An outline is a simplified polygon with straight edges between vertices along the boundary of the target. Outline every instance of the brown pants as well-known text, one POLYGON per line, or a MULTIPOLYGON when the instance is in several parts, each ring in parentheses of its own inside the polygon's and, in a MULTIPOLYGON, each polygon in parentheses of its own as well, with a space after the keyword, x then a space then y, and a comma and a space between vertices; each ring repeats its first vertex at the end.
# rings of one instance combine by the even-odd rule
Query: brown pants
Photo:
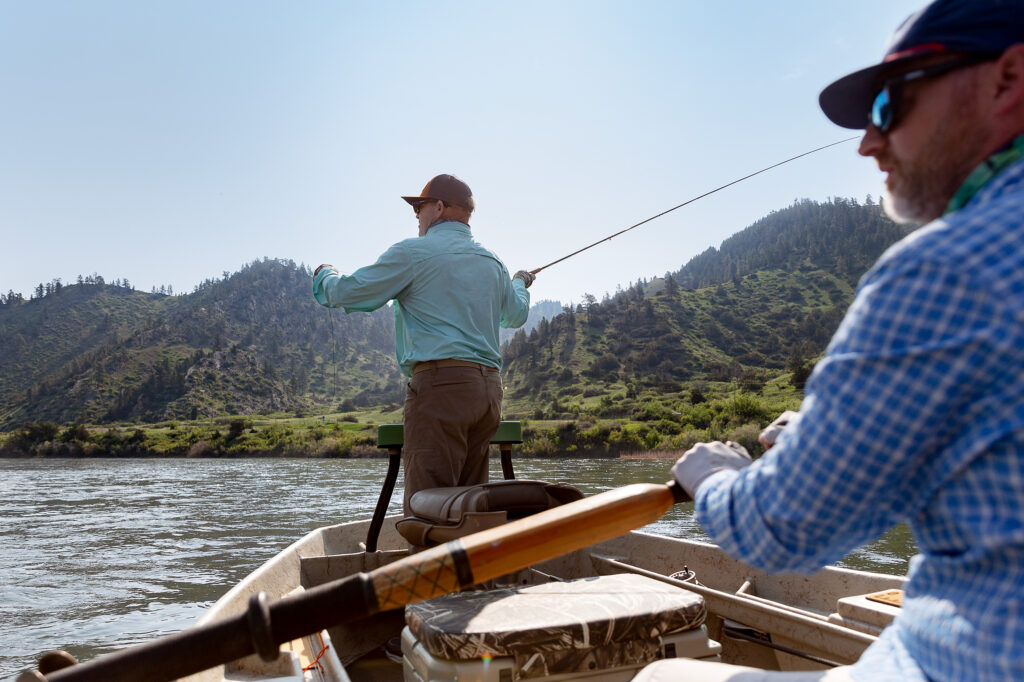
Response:
POLYGON ((488 481, 489 441, 499 427, 503 392, 499 373, 495 368, 455 366, 451 367, 437 367, 415 372, 408 384, 404 412, 404 445, 403 449, 404 487, 404 514, 410 515, 409 500, 416 491, 429 488, 476 485, 488 481))

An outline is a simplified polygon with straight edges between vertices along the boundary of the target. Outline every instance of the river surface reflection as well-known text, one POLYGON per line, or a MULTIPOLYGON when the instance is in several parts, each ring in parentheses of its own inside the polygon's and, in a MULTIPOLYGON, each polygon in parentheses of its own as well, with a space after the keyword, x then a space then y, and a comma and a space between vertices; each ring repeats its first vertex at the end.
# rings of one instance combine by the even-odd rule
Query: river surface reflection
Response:
MULTIPOLYGON (((386 469, 386 460, 212 459, 87 459, 83 460, 0 460, 0 679, 7 680, 34 663, 41 652, 62 647, 83 660, 189 627, 233 584, 307 532, 319 526, 368 517, 372 513, 386 469)), ((516 476, 568 482, 591 494, 637 482, 663 482, 669 479, 670 460, 553 459, 516 461, 516 476)), ((840 565, 902 575, 915 550, 907 527, 900 527, 848 557, 840 565)), ((692 504, 680 505, 644 530, 679 537, 707 539, 692 517, 692 504)), ((401 511, 401 478, 392 499, 390 514, 401 511)), ((501 478, 500 464, 492 459, 492 478, 501 478)))

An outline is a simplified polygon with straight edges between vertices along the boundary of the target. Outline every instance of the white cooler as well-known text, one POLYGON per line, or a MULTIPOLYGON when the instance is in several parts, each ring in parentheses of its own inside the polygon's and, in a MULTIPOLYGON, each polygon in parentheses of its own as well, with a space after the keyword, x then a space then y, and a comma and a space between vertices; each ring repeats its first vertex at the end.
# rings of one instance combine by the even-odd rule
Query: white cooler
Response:
POLYGON ((449 595, 407 606, 402 641, 404 681, 513 682, 520 680, 580 680, 614 682, 630 680, 643 666, 663 658, 681 657, 718 660, 721 646, 709 638, 703 624, 707 610, 702 596, 640 575, 621 574, 580 580, 449 595))

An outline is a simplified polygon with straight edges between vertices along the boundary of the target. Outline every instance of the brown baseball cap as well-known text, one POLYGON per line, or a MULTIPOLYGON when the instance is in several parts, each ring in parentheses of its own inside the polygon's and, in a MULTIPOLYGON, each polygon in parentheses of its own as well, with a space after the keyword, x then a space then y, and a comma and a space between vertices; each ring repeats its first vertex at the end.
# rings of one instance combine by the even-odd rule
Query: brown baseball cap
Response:
POLYGON ((408 203, 414 206, 426 199, 440 200, 446 204, 459 206, 473 212, 475 204, 470 187, 463 181, 451 174, 442 174, 436 176, 429 181, 418 196, 401 196, 408 203))

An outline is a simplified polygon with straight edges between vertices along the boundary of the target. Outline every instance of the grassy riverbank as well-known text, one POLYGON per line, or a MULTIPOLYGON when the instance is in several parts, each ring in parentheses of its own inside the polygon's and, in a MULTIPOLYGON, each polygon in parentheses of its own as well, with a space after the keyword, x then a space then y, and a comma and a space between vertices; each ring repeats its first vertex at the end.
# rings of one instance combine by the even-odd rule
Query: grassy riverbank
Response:
MULTIPOLYGON (((759 430, 783 410, 799 407, 799 395, 785 380, 770 381, 754 394, 728 383, 695 385, 672 395, 649 393, 596 396, 582 409, 574 405, 563 409, 532 410, 507 400, 505 418, 524 422, 524 443, 516 449, 518 456, 535 457, 569 456, 590 457, 615 457, 621 454, 650 453, 667 456, 705 440, 728 439, 744 444, 755 456, 761 450, 756 440, 759 430)), ((33 422, 0 436, 0 457, 373 457, 385 454, 376 448, 376 425, 402 422, 401 405, 392 404, 372 408, 315 415, 275 414, 157 422, 149 424, 128 422, 94 425, 33 422)))

